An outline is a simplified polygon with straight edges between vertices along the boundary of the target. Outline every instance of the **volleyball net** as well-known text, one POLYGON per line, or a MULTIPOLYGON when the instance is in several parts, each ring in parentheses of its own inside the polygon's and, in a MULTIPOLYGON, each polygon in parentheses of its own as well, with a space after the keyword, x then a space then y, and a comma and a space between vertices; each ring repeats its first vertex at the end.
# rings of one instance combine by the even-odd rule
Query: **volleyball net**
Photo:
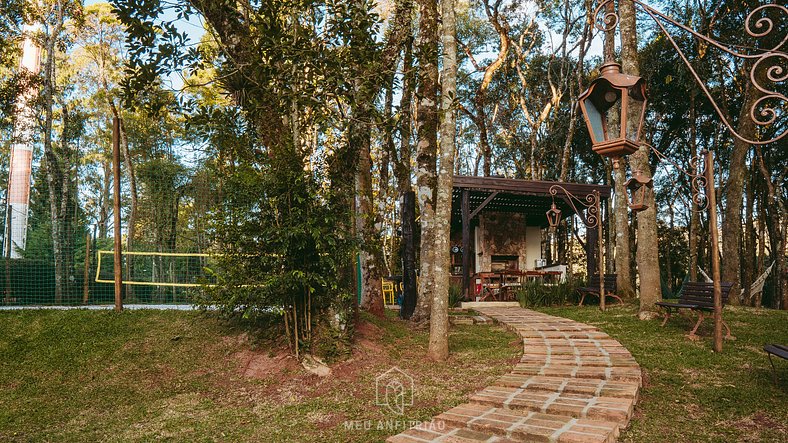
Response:
MULTIPOLYGON (((195 288, 215 285, 215 278, 208 270, 216 261, 216 255, 202 253, 150 252, 125 251, 121 253, 121 282, 125 285, 177 288, 195 288)), ((99 250, 97 254, 96 272, 94 282, 99 283, 115 284, 114 254, 113 250, 99 250)))
MULTIPOLYGON (((114 303, 114 285, 115 281, 114 254, 112 250, 93 250, 84 255, 79 262, 72 262, 71 279, 61 282, 62 287, 59 297, 56 285, 56 271, 53 261, 49 259, 0 260, 0 306, 51 305, 101 305, 114 303)), ((217 279, 210 269, 215 269, 220 255, 196 253, 122 251, 121 256, 121 274, 123 302, 130 304, 192 304, 205 288, 217 285, 217 279)))

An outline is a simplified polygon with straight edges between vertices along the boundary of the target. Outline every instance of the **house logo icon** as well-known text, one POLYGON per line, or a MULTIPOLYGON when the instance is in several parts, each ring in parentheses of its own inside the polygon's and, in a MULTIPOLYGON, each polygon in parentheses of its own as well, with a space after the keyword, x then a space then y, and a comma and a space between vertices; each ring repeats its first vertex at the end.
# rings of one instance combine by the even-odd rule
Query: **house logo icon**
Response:
POLYGON ((414 385, 413 378, 398 367, 394 367, 378 375, 375 380, 376 386, 376 405, 387 407, 393 414, 402 415, 406 406, 412 406, 414 403, 413 399, 414 395, 414 385))

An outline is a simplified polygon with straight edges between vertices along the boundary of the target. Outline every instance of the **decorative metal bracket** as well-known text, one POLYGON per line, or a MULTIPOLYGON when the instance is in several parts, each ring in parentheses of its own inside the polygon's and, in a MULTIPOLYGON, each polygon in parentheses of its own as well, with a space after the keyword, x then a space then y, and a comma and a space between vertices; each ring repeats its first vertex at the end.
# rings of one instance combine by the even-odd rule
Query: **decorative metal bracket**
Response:
POLYGON ((696 211, 700 212, 704 210, 708 207, 708 199, 706 194, 707 180, 705 172, 701 172, 701 166, 705 165, 704 158, 707 151, 704 151, 690 159, 689 163, 692 171, 688 171, 669 157, 650 144, 644 143, 660 159, 668 162, 690 179, 690 183, 692 190, 692 200, 697 206, 696 211))
POLYGON ((575 212, 581 219, 584 225, 589 228, 593 228, 598 226, 600 221, 599 213, 600 193, 596 190, 586 195, 582 199, 576 196, 560 185, 553 185, 549 188, 549 192, 553 197, 553 201, 560 190, 565 195, 564 200, 571 205, 575 212), (574 203, 576 202, 587 210, 587 215, 584 216, 574 203))
MULTIPOLYGON (((740 52, 737 45, 721 43, 692 29, 638 0, 630 0, 642 9, 657 25, 676 51, 730 133, 743 142, 755 145, 763 145, 775 142, 785 137, 786 131, 776 134, 773 138, 764 141, 748 139, 737 132, 727 117, 721 110, 703 81, 694 69, 687 58, 665 26, 668 24, 678 28, 738 59, 753 61, 749 71, 750 83, 764 95, 753 103, 747 116, 758 126, 763 127, 771 125, 779 118, 786 120, 785 109, 788 105, 788 98, 784 94, 763 85, 759 79, 764 77, 773 84, 788 80, 788 70, 779 63, 788 63, 788 55, 783 48, 788 40, 788 33, 773 47, 768 49, 748 48, 749 52, 740 52)), ((745 21, 745 31, 749 36, 760 39, 769 35, 775 30, 774 21, 767 15, 768 11, 775 11, 788 17, 788 8, 775 4, 768 4, 757 7, 749 13, 745 21)), ((614 4, 615 0, 599 1, 593 15, 597 18, 595 25, 598 30, 604 32, 613 31, 620 21, 619 14, 606 11, 607 6, 614 4)))

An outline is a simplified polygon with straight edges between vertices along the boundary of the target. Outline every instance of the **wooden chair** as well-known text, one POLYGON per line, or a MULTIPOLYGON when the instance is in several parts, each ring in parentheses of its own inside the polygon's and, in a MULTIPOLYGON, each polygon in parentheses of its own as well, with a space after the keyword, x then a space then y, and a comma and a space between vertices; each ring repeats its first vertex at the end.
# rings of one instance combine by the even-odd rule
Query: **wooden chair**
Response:
POLYGON ((395 304, 394 282, 386 279, 381 279, 383 299, 384 305, 391 305, 395 304))

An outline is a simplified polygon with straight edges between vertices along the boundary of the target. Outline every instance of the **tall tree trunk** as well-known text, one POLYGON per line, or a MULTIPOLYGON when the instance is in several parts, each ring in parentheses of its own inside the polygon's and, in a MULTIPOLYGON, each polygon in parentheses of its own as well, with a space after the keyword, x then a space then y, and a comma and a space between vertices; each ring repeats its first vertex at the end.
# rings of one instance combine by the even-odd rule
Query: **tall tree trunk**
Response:
POLYGON ((43 96, 45 104, 44 141, 44 154, 46 165, 46 177, 50 202, 51 235, 53 244, 53 253, 55 265, 55 304, 61 303, 63 298, 64 280, 63 246, 64 234, 61 221, 59 203, 61 195, 59 191, 63 181, 63 169, 52 143, 52 134, 55 88, 55 60, 56 42, 63 25, 64 19, 63 3, 57 1, 54 7, 54 21, 45 42, 46 58, 44 73, 43 96))
MULTIPOLYGON (((616 215, 613 209, 611 199, 605 199, 602 203, 605 214, 605 230, 604 234, 605 256, 605 273, 615 273, 615 261, 614 259, 617 240, 616 237, 616 215)), ((605 161, 605 182, 608 186, 612 185, 612 161, 605 161)))
MULTIPOLYGON (((361 307, 378 316, 384 316, 381 280, 384 264, 380 239, 380 217, 373 201, 371 147, 371 133, 374 102, 381 88, 376 75, 389 72, 393 75, 401 44, 409 33, 409 26, 412 9, 409 1, 402 0, 397 3, 392 26, 378 63, 371 63, 365 68, 370 71, 364 78, 356 81, 356 99, 351 106, 355 121, 352 144, 358 152, 355 182, 357 215, 356 220, 356 230, 362 242, 360 254, 362 278, 362 294, 361 307)), ((367 51, 362 46, 371 42, 372 37, 367 29, 357 31, 358 43, 358 51, 367 51)), ((362 0, 357 6, 359 11, 366 11, 366 4, 362 0)))
POLYGON ((106 238, 108 234, 108 228, 111 199, 110 193, 111 191, 111 182, 112 172, 111 163, 108 158, 105 158, 102 163, 102 171, 101 200, 99 212, 98 229, 98 237, 102 239, 106 238))
POLYGON ((675 226, 674 213, 673 200, 669 198, 668 205, 668 215, 669 219, 668 228, 668 232, 666 238, 665 250, 666 282, 671 293, 674 291, 675 283, 673 280, 672 265, 672 240, 674 233, 675 226))
POLYGON ((456 121, 454 102, 456 95, 457 54, 455 0, 441 0, 442 32, 441 36, 443 51, 441 81, 441 109, 442 115, 440 145, 438 182, 436 208, 435 251, 435 286, 431 310, 428 355, 432 360, 441 361, 446 360, 449 354, 448 343, 448 304, 450 256, 450 227, 455 149, 456 121))
MULTIPOLYGON (((747 172, 746 158, 751 145, 735 137, 733 145, 733 151, 729 163, 729 171, 726 189, 726 202, 724 207, 722 225, 722 236, 725 240, 722 244, 722 258, 721 277, 723 281, 734 283, 729 298, 729 304, 739 304, 741 265, 742 219, 742 206, 743 200, 744 178, 747 172)), ((737 132, 746 138, 753 139, 757 136, 755 123, 749 116, 750 107, 763 95, 751 82, 747 82, 744 102, 740 111, 737 126, 737 132)))
POLYGON ((758 159, 758 165, 766 185, 769 204, 764 205, 769 220, 767 226, 772 244, 771 253, 775 262, 773 270, 775 284, 774 301, 775 307, 788 311, 788 278, 786 266, 786 239, 785 220, 788 213, 782 193, 778 191, 775 183, 783 183, 785 171, 773 182, 770 170, 767 166, 760 146, 755 146, 758 159))
MULTIPOLYGON (((767 220, 764 200, 766 200, 765 192, 762 191, 761 182, 757 180, 758 196, 758 243, 757 247, 758 265, 758 275, 765 271, 766 264, 766 220, 767 220)), ((757 307, 762 307, 762 291, 755 295, 754 306, 757 307)), ((759 160, 757 158, 752 161, 757 164, 759 160)))
POLYGON ((413 54, 412 51, 413 37, 410 32, 404 43, 405 47, 403 57, 403 72, 402 89, 400 101, 399 133, 400 137, 400 147, 399 158, 395 165, 395 173, 399 197, 412 190, 411 181, 411 159, 412 151, 411 146, 412 124, 412 119, 411 108, 414 84, 413 54))
MULTIPOLYGON (((700 219, 699 207, 692 198, 690 203, 689 224, 689 237, 688 241, 689 255, 689 281, 695 282, 698 281, 697 275, 699 247, 698 242, 698 235, 700 219)), ((698 155, 697 144, 697 130, 696 93, 690 93, 690 141, 689 145, 690 151, 690 159, 694 158, 698 155)), ((699 172, 692 163, 689 171, 693 174, 698 174, 699 172)))
MULTIPOLYGON (((658 242, 655 198, 653 193, 647 193, 645 200, 648 209, 638 212, 637 255, 637 263, 640 280, 640 318, 644 319, 651 318, 656 310, 655 303, 661 299, 660 270, 658 255, 658 242)), ((640 75, 637 48, 637 40, 636 17, 633 0, 621 0, 619 4, 621 43, 621 51, 623 72, 630 75, 640 75)), ((634 170, 639 170, 648 177, 652 175, 649 160, 650 147, 643 145, 629 158, 634 170)), ((627 119, 628 125, 637 125, 640 117, 636 115, 630 115, 627 119)))
MULTIPOLYGON (((131 157, 124 120, 122 119, 113 99, 109 100, 110 107, 113 117, 117 118, 119 122, 119 133, 121 153, 129 182, 130 194, 130 207, 126 231, 126 250, 132 252, 136 235, 136 223, 138 216, 138 195, 136 175, 134 164, 131 157)), ((125 262, 125 276, 131 281, 134 277, 134 261, 132 255, 127 255, 125 262)), ((127 297, 134 297, 134 285, 129 285, 125 288, 127 297)), ((109 93, 109 87, 105 82, 105 88, 109 93)))
POLYGON ((381 282, 383 260, 380 245, 380 234, 377 228, 377 212, 374 206, 371 174, 372 168, 372 162, 370 156, 370 131, 366 123, 360 123, 359 120, 368 119, 371 113, 367 107, 362 108, 359 115, 356 115, 357 125, 363 127, 356 130, 358 136, 353 140, 357 143, 355 147, 358 151, 358 163, 356 175, 356 229, 363 246, 360 252, 362 288, 361 308, 382 317, 384 313, 381 282))
MULTIPOLYGON (((634 292, 631 262, 630 233, 627 191, 625 186, 627 163, 626 158, 621 158, 618 167, 613 169, 614 183, 614 206, 616 230, 615 241, 615 261, 617 276, 617 290, 626 297, 634 297, 634 292)), ((604 57, 606 62, 613 62, 615 57, 615 33, 612 29, 605 34, 604 57)), ((609 119, 610 125, 615 127, 620 121, 620 117, 614 109, 609 119)), ((608 3, 606 13, 614 12, 614 3, 608 3)))
POLYGON ((487 128, 487 119, 486 112, 484 108, 485 98, 486 95, 483 91, 478 92, 476 97, 477 117, 476 123, 479 130, 480 149, 483 160, 483 175, 487 177, 491 176, 492 150, 489 140, 489 136, 487 128))
POLYGON ((743 254, 742 269, 742 288, 744 291, 741 304, 750 306, 754 303, 750 293, 750 288, 754 280, 760 273, 757 272, 755 251, 756 237, 754 225, 754 213, 755 209, 754 202, 755 191, 754 193, 755 176, 757 178, 756 161, 752 161, 750 165, 749 176, 746 182, 746 198, 745 221, 745 226, 742 249, 743 254))
POLYGON ((418 0, 420 14, 418 38, 416 44, 416 57, 419 67, 417 93, 418 100, 416 125, 417 139, 417 152, 416 191, 420 214, 421 237, 420 242, 420 268, 419 291, 416 309, 411 319, 416 322, 425 321, 429 316, 434 287, 435 203, 435 195, 437 183, 436 168, 438 119, 437 110, 438 66, 438 13, 436 0, 418 0))
POLYGON ((71 140, 67 134, 67 127, 71 125, 71 115, 67 104, 61 104, 62 128, 60 140, 61 174, 61 181, 59 191, 59 198, 60 206, 58 216, 60 220, 61 242, 61 266, 64 294, 65 298, 70 298, 74 280, 73 245, 73 223, 75 216, 74 209, 76 209, 76 181, 72 177, 77 175, 74 169, 78 163, 76 150, 71 148, 70 144, 71 140))
POLYGON ((626 160, 622 158, 620 162, 619 167, 613 170, 614 178, 614 212, 616 229, 615 230, 615 262, 617 277, 617 288, 620 293, 627 297, 634 297, 634 292, 631 265, 631 259, 629 218, 627 198, 627 192, 624 184, 626 180, 626 160))

